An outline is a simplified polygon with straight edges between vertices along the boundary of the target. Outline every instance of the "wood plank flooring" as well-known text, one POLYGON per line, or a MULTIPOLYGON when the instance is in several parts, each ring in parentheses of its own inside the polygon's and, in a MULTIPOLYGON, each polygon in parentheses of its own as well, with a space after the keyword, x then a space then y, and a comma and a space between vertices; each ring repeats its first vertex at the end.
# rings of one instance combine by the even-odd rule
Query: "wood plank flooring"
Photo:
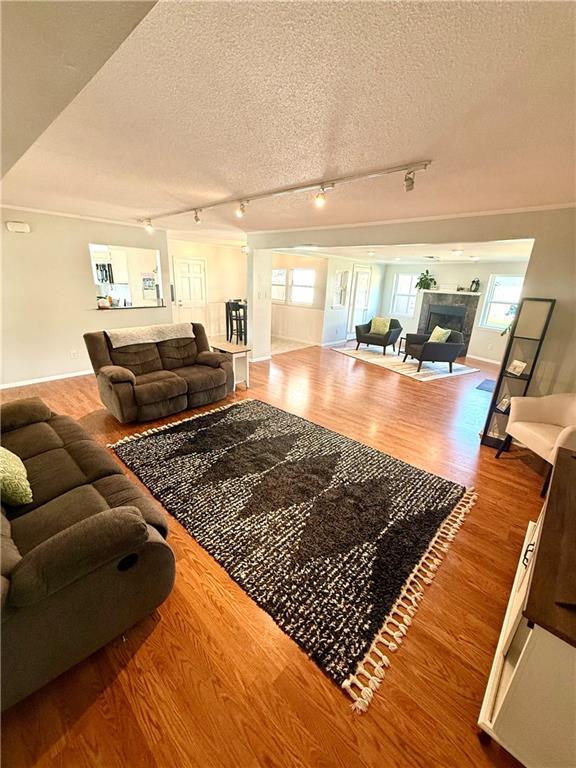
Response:
MULTIPOLYGON (((155 768, 181 767, 248 768, 367 768, 471 768, 517 766, 514 760, 494 743, 484 746, 477 739, 476 720, 527 523, 539 515, 541 476, 519 450, 496 462, 493 450, 480 446, 478 437, 491 395, 475 388, 485 377, 495 378, 495 369, 484 364, 481 372, 424 384, 317 346, 283 354, 251 366, 251 390, 239 391, 228 400, 254 396, 449 479, 478 488, 479 498, 427 593, 399 652, 393 655, 385 680, 366 715, 353 714, 349 700, 246 595, 174 519, 170 519, 170 542, 177 556, 176 589, 158 611, 99 652, 7 712, 3 719, 2 757, 5 768, 28 766, 155 768)), ((104 445, 140 428, 120 425, 100 406, 94 377, 82 377, 3 391, 2 400, 34 395, 42 397, 55 411, 74 416, 104 445)))

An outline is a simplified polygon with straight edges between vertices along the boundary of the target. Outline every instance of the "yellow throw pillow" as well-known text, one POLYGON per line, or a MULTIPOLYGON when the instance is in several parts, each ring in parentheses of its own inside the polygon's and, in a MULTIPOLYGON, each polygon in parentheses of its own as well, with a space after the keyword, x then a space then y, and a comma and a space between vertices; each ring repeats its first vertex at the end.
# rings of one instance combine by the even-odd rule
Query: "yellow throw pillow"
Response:
POLYGON ((32 491, 27 476, 26 467, 20 458, 15 454, 0 446, 0 492, 3 503, 12 506, 24 505, 33 502, 32 491))
POLYGON ((446 342, 449 337, 451 333, 451 329, 444 329, 437 325, 433 330, 430 336, 429 341, 442 343, 446 342))
POLYGON ((374 317, 371 322, 370 333, 381 335, 385 335, 389 331, 390 325, 390 318, 374 317))

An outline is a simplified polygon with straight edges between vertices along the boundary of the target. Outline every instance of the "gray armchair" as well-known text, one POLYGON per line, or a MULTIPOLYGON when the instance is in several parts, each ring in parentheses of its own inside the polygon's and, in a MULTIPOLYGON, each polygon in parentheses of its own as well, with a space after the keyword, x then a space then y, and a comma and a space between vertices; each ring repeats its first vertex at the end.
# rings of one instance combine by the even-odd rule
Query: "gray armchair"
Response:
POLYGON ((402 331, 402 327, 399 321, 395 319, 391 319, 389 329, 386 334, 376 334, 370 332, 372 320, 365 324, 355 326, 357 345, 356 349, 358 349, 361 343, 366 343, 367 345, 382 346, 385 355, 387 345, 392 345, 395 352, 395 344, 399 337, 402 331))
POLYGON ((426 361, 433 362, 448 362, 450 372, 452 372, 453 363, 462 353, 465 347, 463 334, 458 331, 452 331, 446 342, 429 342, 430 334, 407 334, 406 339, 404 363, 408 356, 419 361, 418 372, 421 370, 422 363, 426 361))

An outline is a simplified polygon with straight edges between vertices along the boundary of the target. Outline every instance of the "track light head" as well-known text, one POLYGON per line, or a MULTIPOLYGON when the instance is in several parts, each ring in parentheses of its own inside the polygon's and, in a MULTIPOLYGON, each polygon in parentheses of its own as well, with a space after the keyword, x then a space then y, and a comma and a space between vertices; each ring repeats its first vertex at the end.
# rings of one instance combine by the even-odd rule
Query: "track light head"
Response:
POLYGON ((245 202, 240 202, 235 211, 236 217, 240 219, 244 217, 246 204, 245 202))
POLYGON ((155 230, 154 231, 154 227, 150 218, 146 218, 141 220, 141 222, 143 225, 145 229, 148 234, 152 234, 155 230))
POLYGON ((201 222, 200 215, 201 209, 194 209, 194 220, 196 224, 200 224, 201 222))
POLYGON ((405 191, 408 192, 412 191, 414 189, 415 181, 415 172, 414 170, 408 171, 405 175, 404 179, 405 191))
POLYGON ((318 208, 323 208, 326 203, 326 192, 324 186, 321 186, 320 190, 315 196, 315 206, 318 208))

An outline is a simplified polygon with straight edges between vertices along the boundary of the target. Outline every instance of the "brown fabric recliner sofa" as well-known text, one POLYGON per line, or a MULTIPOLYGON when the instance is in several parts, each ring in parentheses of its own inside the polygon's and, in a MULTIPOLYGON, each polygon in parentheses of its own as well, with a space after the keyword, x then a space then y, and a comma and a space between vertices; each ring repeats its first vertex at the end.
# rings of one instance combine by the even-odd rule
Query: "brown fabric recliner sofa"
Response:
POLYGON ((175 338, 157 342, 132 344, 114 349, 105 331, 85 333, 84 338, 97 380, 102 402, 121 423, 139 422, 158 419, 184 410, 208 404, 224 398, 234 390, 234 377, 232 361, 229 355, 211 352, 205 330, 201 324, 192 323, 194 338, 175 338))
POLYGON ((2 446, 18 455, 25 463, 34 501, 22 507, 2 506, 1 524, 2 676, 2 709, 6 709, 67 670, 128 629, 159 606, 172 590, 176 565, 171 548, 165 541, 167 526, 161 507, 128 480, 115 460, 70 417, 53 414, 41 400, 32 397, 1 406, 2 446))

